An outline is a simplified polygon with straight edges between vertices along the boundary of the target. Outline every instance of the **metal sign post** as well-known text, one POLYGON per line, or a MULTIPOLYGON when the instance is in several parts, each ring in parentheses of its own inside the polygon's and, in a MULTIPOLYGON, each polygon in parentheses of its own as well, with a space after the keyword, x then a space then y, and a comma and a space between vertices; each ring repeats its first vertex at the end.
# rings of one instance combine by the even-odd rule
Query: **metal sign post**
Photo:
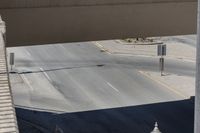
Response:
POLYGON ((162 57, 159 58, 159 63, 161 74, 161 76, 164 76, 163 71, 164 73, 164 57, 162 56, 166 56, 166 45, 158 45, 157 50, 157 55, 162 57))
POLYGON ((10 53, 10 60, 11 72, 13 70, 14 62, 14 53, 10 53))
POLYGON ((160 59, 160 66, 161 76, 164 76, 163 72, 164 70, 164 58, 162 56, 160 59))

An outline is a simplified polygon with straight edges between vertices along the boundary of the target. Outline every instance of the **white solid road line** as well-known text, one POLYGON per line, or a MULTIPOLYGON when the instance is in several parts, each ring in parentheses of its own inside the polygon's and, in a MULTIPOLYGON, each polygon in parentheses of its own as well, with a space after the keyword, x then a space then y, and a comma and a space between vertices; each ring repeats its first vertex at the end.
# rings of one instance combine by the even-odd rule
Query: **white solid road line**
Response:
POLYGON ((113 86, 113 85, 108 82, 106 83, 113 89, 118 92, 120 91, 113 86))
POLYGON ((156 79, 149 75, 143 71, 139 71, 139 73, 145 76, 155 82, 161 85, 171 91, 183 98, 186 99, 189 97, 185 95, 180 92, 176 89, 169 86, 165 83, 161 81, 158 79, 156 79))
POLYGON ((51 79, 46 72, 45 72, 43 68, 40 68, 40 69, 45 76, 49 81, 53 81, 51 79))

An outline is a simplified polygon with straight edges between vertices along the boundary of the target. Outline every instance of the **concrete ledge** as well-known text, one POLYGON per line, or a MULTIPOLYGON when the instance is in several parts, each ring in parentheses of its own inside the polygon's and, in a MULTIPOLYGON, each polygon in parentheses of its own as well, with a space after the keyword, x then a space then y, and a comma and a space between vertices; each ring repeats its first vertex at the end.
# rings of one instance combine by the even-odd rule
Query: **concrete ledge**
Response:
MULTIPOLYGON (((7 70, 6 62, 5 51, 5 46, 1 30, 0 28, 0 61, 1 59, 0 66, 0 133, 18 133, 18 127, 16 119, 15 109, 13 104, 12 95, 9 83, 8 79, 9 81, 7 70)), ((1 18, 0 20, 1 22, 1 18)))
POLYGON ((50 7, 70 7, 87 6, 97 6, 108 5, 106 6, 113 5, 122 5, 139 4, 144 4, 161 3, 174 3, 191 2, 197 2, 197 0, 114 0, 116 1, 110 0, 75 0, 77 1, 71 0, 27 0, 29 1, 23 0, 1 0, 0 3, 0 7, 1 9, 24 8, 33 8, 50 7))

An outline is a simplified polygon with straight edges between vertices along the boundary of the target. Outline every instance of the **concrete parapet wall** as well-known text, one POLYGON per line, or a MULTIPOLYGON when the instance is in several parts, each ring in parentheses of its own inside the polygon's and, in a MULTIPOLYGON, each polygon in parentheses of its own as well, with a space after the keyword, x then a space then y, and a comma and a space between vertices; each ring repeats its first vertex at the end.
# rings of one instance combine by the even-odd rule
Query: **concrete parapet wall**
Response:
POLYGON ((0 2, 0 6, 1 10, 2 8, 6 9, 11 8, 31 8, 50 7, 55 7, 72 6, 89 6, 114 5, 122 5, 139 4, 144 4, 161 3, 178 3, 193 2, 197 2, 197 0, 114 0, 116 1, 110 0, 73 0, 27 0, 1 0, 0 2))
MULTIPOLYGON (((18 133, 18 126, 17 124, 15 110, 11 93, 11 89, 9 84, 9 80, 7 68, 6 59, 6 54, 4 41, 2 33, 2 27, 0 27, 0 133, 18 133)), ((0 19, 0 24, 1 22, 1 17, 0 19)))

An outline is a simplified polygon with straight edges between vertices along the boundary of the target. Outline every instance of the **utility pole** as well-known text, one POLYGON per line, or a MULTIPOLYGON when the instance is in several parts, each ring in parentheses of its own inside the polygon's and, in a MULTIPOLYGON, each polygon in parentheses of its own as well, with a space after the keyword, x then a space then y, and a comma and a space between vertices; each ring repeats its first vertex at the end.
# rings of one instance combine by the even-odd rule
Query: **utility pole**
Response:
POLYGON ((194 129, 194 133, 200 133, 200 0, 198 0, 198 16, 197 25, 198 23, 197 30, 197 42, 196 51, 197 49, 196 58, 196 83, 195 98, 195 120, 194 124, 195 122, 194 129))

